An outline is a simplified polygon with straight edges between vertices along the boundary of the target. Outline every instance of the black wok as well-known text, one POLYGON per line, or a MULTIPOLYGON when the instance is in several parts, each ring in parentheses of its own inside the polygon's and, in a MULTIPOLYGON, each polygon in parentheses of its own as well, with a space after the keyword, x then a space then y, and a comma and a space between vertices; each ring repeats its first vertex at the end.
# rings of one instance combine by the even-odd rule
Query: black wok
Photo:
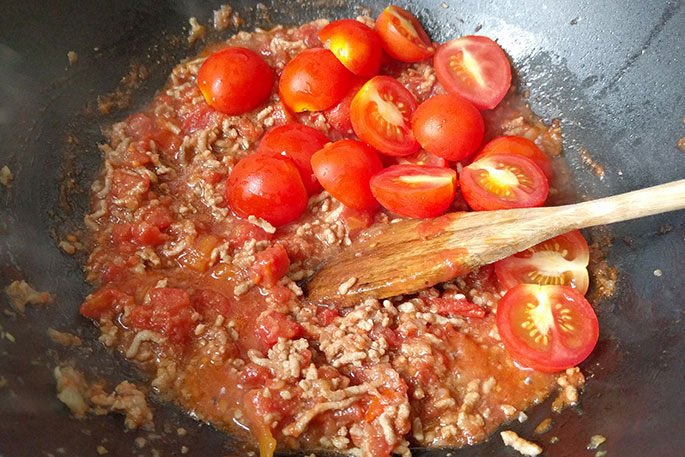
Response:
MULTIPOLYGON (((98 127, 118 120, 147 102, 177 60, 197 52, 182 37, 190 15, 206 21, 220 1, 134 1, 103 2, 3 0, 0 4, 0 167, 7 164, 16 176, 10 188, 0 187, 0 288, 21 277, 56 296, 55 304, 30 308, 23 317, 0 312, 0 374, 7 382, 0 390, 0 456, 96 455, 99 444, 115 455, 181 455, 181 446, 187 446, 189 455, 216 456, 245 454, 239 443, 228 436, 194 420, 172 406, 154 400, 157 432, 125 431, 120 416, 104 416, 75 420, 56 399, 51 369, 60 361, 73 361, 92 378, 102 377, 114 385, 123 379, 142 380, 144 376, 118 356, 98 346, 96 330, 78 315, 78 306, 88 291, 78 259, 63 253, 56 245, 59 236, 80 227, 90 183, 101 164, 95 143, 102 140, 98 127), (135 91, 131 107, 105 116, 94 115, 94 96, 110 92, 134 62, 146 65, 151 77, 135 91), (80 334, 85 342, 81 348, 62 348, 45 335, 48 327, 80 334), (80 61, 70 68, 65 54, 74 49, 80 61), (135 438, 146 437, 147 444, 139 449, 135 438), (178 436, 177 427, 186 428, 188 435, 178 436), (70 134, 79 142, 65 142, 70 134)), ((419 16, 434 40, 440 41, 476 31, 497 39, 513 60, 535 111, 547 120, 560 117, 564 133, 565 159, 573 170, 580 199, 610 195, 685 177, 685 155, 675 145, 685 134, 685 9, 681 0, 643 2, 571 0, 543 1, 451 1, 421 0, 408 7, 419 16), (602 181, 584 165, 579 151, 586 149, 606 170, 602 181)), ((608 261, 619 270, 616 295, 597 304, 601 333, 597 351, 581 366, 589 376, 581 406, 554 416, 554 430, 538 439, 548 456, 595 455, 584 448, 593 434, 606 435, 608 456, 680 456, 685 452, 685 394, 685 331, 683 323, 685 216, 682 212, 614 225, 609 233, 600 229, 586 234, 595 241, 611 236, 608 261), (553 435, 560 439, 559 444, 547 444, 553 435)), ((231 2, 242 14, 247 29, 272 23, 296 23, 322 16, 336 18, 358 15, 363 10, 344 1, 304 1, 278 2, 267 11, 246 0, 231 2)), ((473 448, 452 452, 453 456, 518 455, 496 437, 473 448)), ((528 422, 507 425, 528 438, 539 420, 550 415, 548 404, 531 409, 528 422)), ((375 1, 366 3, 374 17, 386 3, 375 1)), ((414 455, 444 456, 449 451, 416 451, 414 455)), ((9 309, 7 297, 0 295, 0 309, 9 309)))

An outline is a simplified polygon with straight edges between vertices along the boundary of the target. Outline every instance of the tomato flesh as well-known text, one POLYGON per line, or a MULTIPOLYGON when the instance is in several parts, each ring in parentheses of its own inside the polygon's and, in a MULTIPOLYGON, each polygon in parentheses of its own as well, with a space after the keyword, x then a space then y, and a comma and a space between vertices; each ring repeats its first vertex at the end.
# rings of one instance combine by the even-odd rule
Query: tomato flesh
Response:
POLYGON ((485 129, 483 119, 480 113, 470 102, 456 94, 444 94, 431 97, 419 105, 412 119, 412 130, 421 147, 430 153, 451 161, 457 161, 468 157, 474 153, 480 145, 483 139, 485 129))
POLYGON ((311 48, 303 51, 286 64, 279 81, 279 93, 281 99, 289 109, 295 112, 312 111, 320 111, 331 107, 344 97, 353 82, 353 76, 330 50, 321 48, 311 48))
POLYGON ((438 81, 450 92, 457 93, 468 100, 481 110, 494 108, 505 96, 511 84, 511 70, 509 62, 502 48, 495 42, 489 38, 482 36, 465 36, 442 44, 435 53, 434 64, 438 81))
POLYGON ((350 116, 353 129, 358 137, 382 153, 392 156, 399 156, 411 154, 419 149, 419 145, 412 134, 410 120, 417 107, 416 99, 405 87, 396 80, 388 76, 376 76, 367 82, 352 99, 350 110, 350 116))
POLYGON ((263 103, 270 96, 274 83, 274 74, 266 62, 257 54, 249 49, 236 47, 229 47, 215 52, 209 56, 198 71, 198 86, 208 104, 219 111, 231 115, 236 115, 251 111, 263 103))
POLYGON ((508 291, 499 301, 496 320, 499 334, 504 346, 518 364, 545 372, 554 373, 576 365, 587 358, 597 343, 599 331, 597 318, 590 304, 577 290, 567 286, 519 284, 508 291))
POLYGON ((533 162, 525 157, 508 154, 498 154, 483 158, 462 169, 459 176, 461 190, 464 198, 470 207, 476 211, 532 207, 541 206, 546 200, 549 190, 549 185, 547 179, 541 169, 533 162))
POLYGON ((454 198, 456 186, 456 172, 449 168, 414 165, 395 165, 387 168, 373 177, 370 182, 371 189, 373 194, 383 207, 397 214, 408 217, 417 218, 435 217, 443 213, 450 205, 454 198))
POLYGON ((434 54, 435 50, 431 41, 417 18, 409 12, 398 6, 391 5, 380 14, 376 21, 376 29, 382 41, 384 50, 392 57, 398 60, 406 62, 417 62, 426 59, 434 54))
POLYGON ((387 157, 386 163, 389 165, 417 165, 433 167, 449 167, 449 163, 446 159, 439 157, 424 150, 420 150, 415 153, 407 156, 391 157, 387 157))
POLYGON ((238 217, 246 218, 252 215, 265 220, 275 226, 280 226, 296 220, 305 211, 308 200, 308 196, 298 170, 291 160, 285 157, 275 157, 258 154, 245 157, 234 167, 228 178, 226 188, 226 200, 238 217))
POLYGON ((359 76, 371 77, 376 75, 380 68, 383 48, 378 34, 368 26, 356 20, 350 19, 342 19, 331 23, 326 26, 318 33, 318 37, 323 43, 324 47, 331 50, 345 67, 353 73, 359 76))
POLYGON ((311 156, 329 142, 327 137, 319 131, 309 126, 298 124, 287 124, 272 129, 266 132, 259 145, 258 152, 274 156, 284 156, 291 159, 300 173, 304 185, 309 195, 319 192, 321 187, 311 169, 311 156))
POLYGON ((545 174, 549 181, 553 176, 553 171, 550 158, 534 143, 525 137, 517 136, 499 136, 488 142, 476 156, 474 160, 492 155, 501 154, 511 154, 523 156, 533 161, 545 174))
POLYGON ((580 232, 576 230, 553 238, 507 258, 495 263, 495 272, 500 283, 505 289, 509 289, 520 283, 547 285, 563 285, 572 287, 582 294, 587 292, 589 281, 587 266, 589 262, 589 246, 580 232))
POLYGON ((371 191, 369 183, 371 177, 382 169, 382 164, 376 152, 363 143, 355 140, 342 140, 327 145, 312 157, 311 163, 314 174, 325 189, 336 199, 348 207, 359 210, 371 210, 377 208, 378 204, 371 191))

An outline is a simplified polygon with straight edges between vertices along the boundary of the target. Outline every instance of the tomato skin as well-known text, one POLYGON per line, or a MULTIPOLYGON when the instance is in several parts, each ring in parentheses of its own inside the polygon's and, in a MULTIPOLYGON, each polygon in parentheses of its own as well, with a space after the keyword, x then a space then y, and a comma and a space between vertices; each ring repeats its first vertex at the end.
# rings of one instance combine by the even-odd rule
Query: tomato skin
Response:
POLYGON ((475 160, 492 155, 499 154, 511 154, 523 156, 533 161, 544 172, 549 181, 554 175, 551 163, 551 159, 539 148, 531 141, 524 137, 518 136, 501 136, 493 139, 484 146, 481 151, 476 154, 475 160))
POLYGON ((476 211, 532 207, 543 206, 549 191, 549 185, 547 179, 541 169, 531 160, 521 156, 506 154, 499 154, 483 158, 463 168, 459 175, 460 185, 464 199, 470 207, 476 211), (491 175, 492 172, 505 173, 504 181, 491 175), (506 182, 506 180, 516 181, 515 185, 506 182))
POLYGON ((385 163, 389 165, 416 165, 434 167, 442 167, 446 168, 450 166, 447 160, 430 153, 422 149, 411 155, 396 157, 388 157, 385 163))
POLYGON ((435 54, 434 63, 437 79, 448 92, 457 93, 475 105, 479 110, 492 109, 504 98, 511 85, 511 69, 509 61, 501 47, 491 39, 483 36, 464 36, 445 43, 439 47, 435 54))
POLYGON ((383 47, 378 34, 368 26, 356 20, 350 19, 341 19, 328 24, 318 33, 318 37, 323 43, 324 47, 331 50, 346 68, 356 75, 370 77, 376 75, 380 69, 383 47))
POLYGON ((272 157, 264 155, 256 154, 245 157, 234 167, 228 178, 226 188, 226 200, 238 217, 246 218, 252 215, 263 219, 277 227, 296 220, 306 209, 308 197, 299 172, 291 160, 284 157, 272 157))
POLYGON ((353 81, 353 75, 338 59, 330 50, 321 48, 311 48, 303 51, 286 64, 279 81, 279 95, 284 104, 290 109, 295 112, 324 110, 334 105, 345 96, 353 81))
POLYGON ((412 130, 420 145, 428 152, 451 161, 457 161, 468 157, 474 153, 482 142, 485 130, 483 119, 480 113, 470 102, 456 94, 435 95, 423 102, 417 109, 412 119, 412 130))
POLYGON ((350 108, 350 117, 354 131, 359 138, 384 154, 392 156, 400 156, 412 154, 418 150, 419 146, 412 133, 410 121, 413 114, 417 107, 416 99, 405 87, 396 80, 388 76, 376 76, 368 81, 353 98, 350 108))
POLYGON ((190 306, 190 298, 187 292, 181 289, 173 288, 153 288, 148 293, 150 301, 149 305, 140 305, 133 308, 130 313, 131 325, 137 328, 156 330, 175 342, 183 342, 188 338, 192 325, 193 327, 192 315, 194 311, 190 306))
POLYGON ((563 285, 572 287, 582 294, 587 292, 589 281, 587 266, 589 262, 589 248, 585 239, 579 231, 575 230, 558 236, 495 263, 494 268, 498 279, 503 288, 509 289, 520 283, 535 284, 550 284, 563 285))
POLYGON ((435 217, 443 213, 450 205, 454 198, 456 187, 456 173, 453 169, 438 167, 428 167, 417 165, 395 165, 385 169, 371 178, 370 185, 373 194, 383 207, 397 214, 408 217, 417 218, 435 217))
POLYGON ((269 130, 264 135, 258 147, 258 152, 269 155, 284 156, 291 159, 300 173, 304 185, 309 195, 319 192, 321 187, 311 169, 311 156, 329 142, 328 138, 321 132, 311 127, 300 124, 287 124, 269 130))
POLYGON ((426 59, 434 54, 435 50, 430 39, 416 17, 399 6, 391 5, 380 14, 376 21, 376 29, 382 41, 384 50, 392 57, 398 60, 406 62, 417 62, 426 59))
POLYGON ((258 323, 256 333, 264 346, 268 349, 278 342, 278 338, 293 339, 298 338, 304 334, 304 329, 299 324, 288 317, 278 312, 273 311, 261 317, 258 323))
POLYGON ((499 334, 505 348, 517 363, 543 372, 554 373, 576 365, 587 358, 597 343, 599 332, 598 322, 594 311, 583 295, 573 288, 566 286, 518 284, 507 292, 499 301, 496 319, 499 334))
POLYGON ((428 305, 435 305, 437 308, 437 313, 441 315, 449 315, 454 314, 466 317, 483 318, 485 315, 485 310, 480 306, 468 301, 466 298, 440 297, 429 297, 424 299, 428 305))
POLYGON ((287 272, 290 265, 290 260, 286 251, 282 245, 276 245, 268 248, 255 254, 255 259, 254 263, 249 270, 249 274, 255 284, 260 284, 269 287, 273 287, 287 272))
POLYGON ((356 78, 345 96, 334 106, 324 111, 324 114, 329 124, 337 131, 346 135, 354 134, 350 113, 351 103, 354 97, 366 82, 368 80, 364 78, 356 78))
POLYGON ((270 95, 274 85, 274 74, 266 62, 257 54, 249 49, 236 47, 228 47, 215 52, 209 56, 200 68, 198 75, 198 85, 208 104, 219 111, 231 115, 236 115, 251 111, 263 103, 270 95))
POLYGON ((371 191, 369 183, 370 179, 383 168, 381 161, 375 151, 360 141, 352 140, 341 140, 334 143, 330 143, 312 156, 311 164, 315 175, 324 188, 335 198, 346 206, 359 210, 371 210, 379 206, 371 191))

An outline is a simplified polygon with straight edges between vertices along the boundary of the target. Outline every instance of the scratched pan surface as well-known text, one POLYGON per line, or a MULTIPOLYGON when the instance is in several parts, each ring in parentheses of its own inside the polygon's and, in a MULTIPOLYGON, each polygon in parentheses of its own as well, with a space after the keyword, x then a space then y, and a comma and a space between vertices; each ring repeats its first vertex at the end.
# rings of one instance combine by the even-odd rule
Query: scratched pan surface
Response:
MULTIPOLYGON (((75 420, 55 398, 51 369, 60 361, 72 361, 92 378, 105 378, 112 386, 124 379, 142 380, 144 375, 96 343, 97 333, 76 311, 87 290, 78 260, 61 253, 53 237, 77 226, 83 215, 87 189, 101 162, 95 143, 102 140, 98 126, 117 121, 144 104, 163 83, 174 62, 197 51, 181 38, 190 15, 206 22, 219 2, 121 0, 107 4, 101 2, 4 0, 0 5, 0 166, 8 164, 16 176, 10 189, 0 186, 0 288, 20 277, 56 296, 56 305, 29 309, 24 317, 12 317, 0 312, 0 375, 7 382, 0 390, 0 455, 7 457, 60 455, 79 456, 94 455, 101 444, 113 455, 179 455, 185 445, 189 455, 216 456, 245 455, 238 441, 193 419, 171 406, 155 400, 156 436, 142 431, 125 431, 121 417, 106 416, 75 420), (133 62, 151 69, 151 78, 136 91, 131 107, 101 118, 83 111, 98 95, 111 91, 133 62), (48 327, 77 332, 86 342, 81 349, 61 349, 45 335, 48 327), (65 53, 77 50, 80 62, 69 68, 65 53), (74 188, 65 191, 65 173, 74 179, 74 188), (70 133, 80 139, 80 145, 64 143, 70 133), (140 449, 134 442, 144 436, 148 443, 140 449), (175 432, 179 426, 189 431, 184 437, 175 432)), ((424 1, 413 2, 409 8, 419 16, 434 40, 440 41, 476 31, 497 39, 514 61, 535 111, 546 119, 562 118, 566 162, 573 168, 580 199, 608 195, 685 177, 685 154, 674 146, 685 134, 684 113, 685 75, 685 8, 682 2, 564 1, 424 1), (601 181, 583 165, 578 152, 584 147, 606 169, 601 181)), ((614 225, 608 259, 619 271, 617 293, 597 306, 602 331, 597 351, 582 365, 589 377, 581 407, 556 416, 553 431, 537 439, 550 457, 594 455, 584 448, 593 434, 606 435, 608 456, 683 456, 685 409, 685 328, 682 322, 685 291, 685 216, 682 212, 614 225), (559 444, 547 444, 551 435, 559 437, 559 444)), ((298 23, 320 17, 340 18, 357 15, 362 10, 343 1, 278 2, 268 11, 246 1, 232 3, 245 19, 245 29, 277 23, 298 23)), ((496 438, 464 450, 414 450, 415 456, 517 456, 496 438)), ((548 404, 529 410, 529 422, 507 425, 528 438, 538 421, 550 415, 548 404)), ((376 1, 365 4, 374 16, 386 5, 376 1)), ((0 294, 0 309, 8 309, 7 298, 0 294)), ((600 239, 601 231, 588 232, 589 237, 600 239)))

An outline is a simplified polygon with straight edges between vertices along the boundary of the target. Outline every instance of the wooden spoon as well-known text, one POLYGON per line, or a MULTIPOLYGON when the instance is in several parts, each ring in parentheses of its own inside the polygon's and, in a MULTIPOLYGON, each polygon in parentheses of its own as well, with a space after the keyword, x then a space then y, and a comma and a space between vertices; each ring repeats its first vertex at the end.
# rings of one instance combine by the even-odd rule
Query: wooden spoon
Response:
POLYGON ((406 220, 374 228, 323 266, 308 282, 307 289, 310 302, 346 307, 352 306, 367 298, 380 299, 414 292, 466 273, 480 266, 497 261, 561 234, 576 229, 623 221, 685 208, 685 179, 602 199, 563 206, 475 212, 450 213, 433 219, 419 220, 406 220))

